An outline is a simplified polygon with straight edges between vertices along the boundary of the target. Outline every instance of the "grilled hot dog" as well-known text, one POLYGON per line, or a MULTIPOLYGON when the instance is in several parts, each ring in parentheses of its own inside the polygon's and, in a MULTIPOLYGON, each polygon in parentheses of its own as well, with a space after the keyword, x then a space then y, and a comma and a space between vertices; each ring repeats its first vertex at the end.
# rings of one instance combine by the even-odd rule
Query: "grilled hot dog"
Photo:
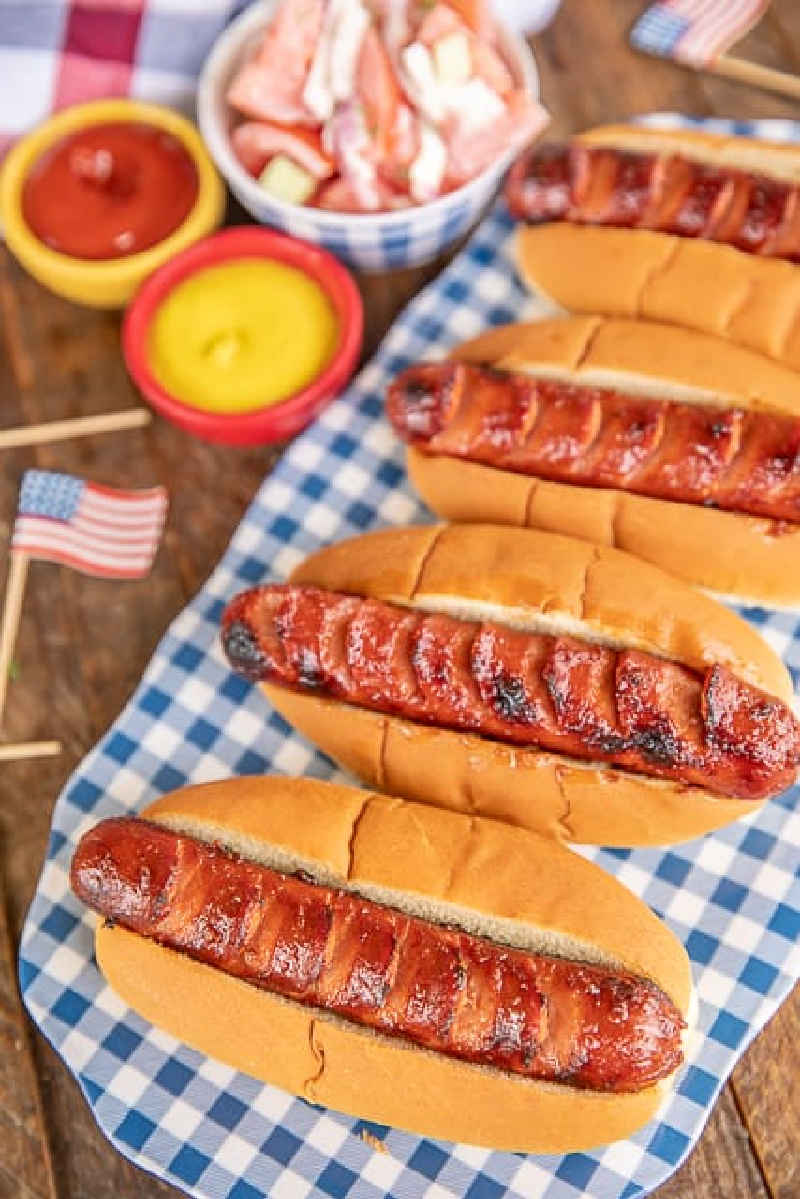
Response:
POLYGON ((535 146, 515 166, 506 186, 511 212, 520 219, 519 262, 525 280, 565 309, 618 316, 637 316, 713 333, 782 361, 796 370, 800 365, 800 285, 794 265, 800 260, 800 152, 793 146, 699 132, 613 126, 590 130, 563 146, 535 146))
POLYGON ((569 144, 534 146, 513 168, 506 188, 512 216, 533 223, 559 220, 593 225, 655 230, 680 237, 708 239, 760 256, 800 260, 800 187, 797 183, 772 179, 768 176, 714 162, 705 163, 677 153, 661 153, 654 149, 629 150, 577 140, 569 144))
MULTIPOLYGON (((439 1079, 439 1095, 429 1099, 435 1136, 493 1128, 492 1113, 452 1118, 442 1087, 450 1085, 468 1110, 471 1088, 506 1097, 508 1147, 562 1148, 614 1137, 644 1119, 681 1063, 690 985, 684 953, 653 917, 594 867, 532 835, 520 841, 507 829, 320 783, 262 779, 185 789, 138 817, 107 819, 83 836, 72 861, 72 884, 77 896, 109 922, 98 930, 97 957, 111 984, 148 1016, 201 1047, 236 1013, 225 1035, 235 1047, 233 1064, 251 1052, 251 1071, 259 1075, 270 1054, 237 1042, 241 1012, 263 1020, 262 1040, 272 1043, 270 1015, 280 1010, 289 1042, 276 1057, 296 1058, 293 1081, 275 1080, 311 1098, 383 1120, 385 1099, 375 1067, 397 1061, 404 1076, 426 1068, 439 1079), (374 1059, 357 1106, 351 1109, 325 1044, 328 1031, 374 1059), (465 904, 478 866, 510 852, 494 907, 485 885, 465 904), (539 855, 554 855, 531 895, 511 895, 539 855), (606 911, 575 935, 587 890, 606 911), (402 843, 406 867, 402 884, 385 861, 387 848, 402 843), (620 918, 632 920, 629 946, 618 932, 604 945, 602 928, 620 918), (173 1013, 183 987, 195 988, 196 1017, 173 1013), (310 1077, 303 1072, 310 1031, 319 1063, 310 1077), (562 1127, 564 1098, 575 1101, 576 1127, 562 1127), (228 1003, 197 1002, 207 981, 228 1003), (316 820, 316 847, 297 828, 316 820), (556 868, 565 872, 556 897, 549 893, 556 868), (507 1109, 521 1101, 531 1128, 507 1109), (529 927, 548 912, 543 931, 529 927), (655 950, 665 958, 654 975, 655 950), (658 942, 645 951, 642 934, 658 942), (610 1102, 611 1120, 601 1114, 610 1102)), ((401 1124, 427 1132, 428 1110, 415 1112, 413 1101, 401 1124)))
POLYGON ((550 528, 626 549, 716 592, 776 606, 795 605, 800 599, 800 390, 796 375, 748 352, 696 333, 643 322, 574 317, 505 326, 456 348, 453 361, 414 365, 393 381, 387 396, 387 413, 398 434, 409 443, 408 472, 421 497, 443 518, 463 521, 492 520, 550 528))
POLYGON ((727 822, 793 783, 800 760, 800 727, 786 701, 790 692, 782 666, 749 627, 715 603, 625 555, 546 534, 483 526, 384 531, 319 552, 300 566, 289 585, 264 585, 235 596, 223 613, 222 643, 234 669, 263 685, 276 708, 324 750, 373 786, 580 839, 617 844, 658 843, 679 839, 727 822))
POLYGON ((417 722, 596 761, 746 799, 764 799, 791 784, 800 760, 800 726, 785 703, 739 680, 728 668, 715 664, 702 674, 639 649, 616 649, 575 637, 518 630, 496 620, 470 620, 297 585, 267 585, 241 594, 226 610, 223 640, 231 664, 247 677, 417 722))
POLYGON ((410 443, 430 453, 462 458, 502 470, 589 487, 613 487, 652 497, 704 505, 778 521, 800 523, 800 417, 749 412, 741 408, 696 404, 624 394, 618 391, 458 363, 435 363, 409 368, 394 381, 388 395, 388 414, 396 430, 410 443))

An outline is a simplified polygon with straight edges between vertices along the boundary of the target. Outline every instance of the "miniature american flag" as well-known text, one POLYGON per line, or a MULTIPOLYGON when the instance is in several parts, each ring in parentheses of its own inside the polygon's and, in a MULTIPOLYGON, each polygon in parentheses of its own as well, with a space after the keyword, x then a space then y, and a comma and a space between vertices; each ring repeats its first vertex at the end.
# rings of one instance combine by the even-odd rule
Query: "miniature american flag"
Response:
POLYGON ((11 552, 68 565, 87 574, 112 578, 138 578, 149 572, 159 546, 167 511, 167 491, 161 487, 139 490, 111 489, 67 474, 29 469, 23 477, 11 543, 11 552))
POLYGON ((635 48, 649 53, 671 58, 692 67, 703 67, 712 63, 757 24, 769 6, 769 0, 665 0, 648 8, 633 28, 630 41, 635 48))

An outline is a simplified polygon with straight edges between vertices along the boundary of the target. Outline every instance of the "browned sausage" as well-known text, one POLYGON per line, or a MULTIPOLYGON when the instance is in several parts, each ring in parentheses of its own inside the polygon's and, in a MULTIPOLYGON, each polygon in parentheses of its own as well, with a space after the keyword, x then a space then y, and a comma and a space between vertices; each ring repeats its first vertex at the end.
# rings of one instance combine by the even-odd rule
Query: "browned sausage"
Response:
POLYGON ((72 885, 79 898, 103 916, 127 928, 257 986, 425 1048, 523 1076, 609 1092, 635 1092, 672 1073, 682 1059, 681 1034, 686 1025, 676 1007, 654 983, 624 971, 534 954, 418 918, 359 896, 276 871, 146 820, 128 817, 104 821, 82 837, 72 863, 72 885))
POLYGON ((387 398, 387 414, 396 431, 405 441, 429 454, 460 458, 523 475, 591 487, 615 488, 650 497, 704 505, 778 521, 800 522, 800 419, 736 408, 657 399, 459 363, 430 363, 411 366, 392 381, 387 398))
POLYGON ((749 253, 797 260, 800 255, 799 187, 742 170, 694 161, 676 154, 655 154, 588 145, 577 142, 555 146, 535 146, 513 166, 505 191, 511 211, 517 219, 533 222, 558 220, 654 230, 682 237, 706 239, 730 245, 749 253))
POLYGON ((493 621, 477 622, 297 585, 273 585, 253 589, 237 596, 223 612, 223 645, 233 668, 248 678, 306 691, 418 722, 609 764, 648 775, 694 784, 726 796, 761 800, 792 783, 800 756, 800 726, 785 703, 736 678, 725 666, 712 666, 702 675, 682 665, 636 649, 615 649, 570 637, 528 632, 493 621))

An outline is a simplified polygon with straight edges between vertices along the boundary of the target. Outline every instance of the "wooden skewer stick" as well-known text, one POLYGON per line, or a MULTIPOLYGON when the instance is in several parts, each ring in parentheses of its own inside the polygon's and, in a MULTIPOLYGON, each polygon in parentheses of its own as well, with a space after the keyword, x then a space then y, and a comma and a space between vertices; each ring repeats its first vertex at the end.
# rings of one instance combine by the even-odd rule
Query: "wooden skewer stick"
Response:
POLYGON ((9 568, 4 606, 0 628, 0 726, 2 725, 9 678, 9 670, 21 618, 23 600, 30 558, 27 554, 13 551, 9 554, 9 568))
POLYGON ((0 430, 0 450, 9 449, 85 436, 132 429, 146 426, 152 419, 152 415, 146 408, 137 408, 117 412, 62 420, 12 429, 0 430))
POLYGON ((34 758, 55 756, 61 753, 63 748, 60 742, 55 740, 47 741, 25 742, 0 744, 0 762, 25 760, 34 758))
POLYGON ((800 76, 778 70, 745 60, 723 55, 703 69, 718 75, 795 98, 800 98, 800 76))
POLYGON ((727 54, 722 54, 718 59, 701 65, 694 62, 678 62, 694 71, 706 71, 728 79, 735 79, 737 83, 747 83, 756 88, 764 88, 769 91, 777 91, 783 96, 793 96, 800 99, 800 77, 785 71, 776 71, 774 67, 764 67, 757 62, 749 62, 745 59, 729 59, 727 54))

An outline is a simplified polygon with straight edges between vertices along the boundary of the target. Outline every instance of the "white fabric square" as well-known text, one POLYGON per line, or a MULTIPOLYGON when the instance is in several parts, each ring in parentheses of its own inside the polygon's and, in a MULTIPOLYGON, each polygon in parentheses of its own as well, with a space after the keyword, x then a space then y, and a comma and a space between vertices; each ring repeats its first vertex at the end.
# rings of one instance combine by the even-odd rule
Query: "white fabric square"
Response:
POLYGON ((8 97, 14 96, 13 104, 5 104, 2 116, 2 128, 4 133, 14 135, 21 134, 42 121, 49 115, 60 67, 60 57, 49 48, 38 50, 28 50, 20 48, 0 47, 0 77, 3 81, 3 94, 8 97))

